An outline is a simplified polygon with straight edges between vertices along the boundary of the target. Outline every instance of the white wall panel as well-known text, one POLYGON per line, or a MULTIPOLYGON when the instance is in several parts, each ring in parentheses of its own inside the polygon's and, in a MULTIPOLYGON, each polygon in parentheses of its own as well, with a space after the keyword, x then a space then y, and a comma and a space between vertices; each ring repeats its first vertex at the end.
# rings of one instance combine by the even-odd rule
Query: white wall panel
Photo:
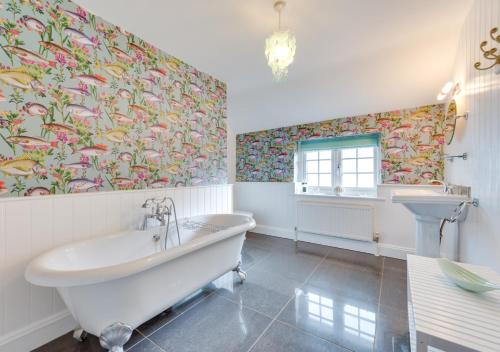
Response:
POLYGON ((4 204, 0 204, 0 336, 4 335, 5 327, 5 311, 4 306, 5 298, 4 300, 5 292, 4 288, 6 285, 6 247, 5 224, 5 209, 4 204))
POLYGON ((31 250, 31 202, 13 202, 6 207, 5 214, 5 245, 6 255, 4 291, 4 297, 5 331, 12 331, 23 327, 26 323, 30 321, 30 284, 24 278, 24 269, 30 258, 31 250))
POLYGON ((500 157, 500 74, 495 74, 495 69, 481 71, 474 69, 474 63, 480 61, 485 67, 492 62, 483 58, 480 48, 481 41, 488 41, 486 49, 498 47, 498 43, 494 43, 489 33, 493 27, 500 27, 500 0, 476 0, 463 26, 455 62, 453 80, 461 84, 462 92, 457 98, 458 113, 469 112, 469 120, 459 119, 454 139, 451 145, 446 147, 445 151, 451 154, 468 153, 469 157, 467 161, 459 160, 445 165, 445 178, 452 183, 472 186, 472 195, 480 200, 480 208, 471 208, 467 220, 460 225, 460 259, 467 262, 489 266, 500 272, 500 157))
MULTIPOLYGON (((51 218, 53 204, 52 199, 39 199, 31 202, 31 249, 30 258, 39 255, 53 246, 54 239, 53 232, 53 221, 46 221, 51 218)), ((36 321, 42 319, 52 313, 53 305, 53 289, 30 285, 30 321, 36 321)))
POLYGON ((64 317, 66 309, 56 290, 30 285, 24 278, 24 270, 32 258, 49 249, 72 241, 101 236, 139 227, 146 210, 141 207, 146 198, 169 196, 175 199, 179 218, 217 212, 231 212, 232 185, 217 185, 219 186, 190 187, 173 189, 108 192, 25 198, 8 198, 0 200, 0 352, 13 352, 16 339, 26 341, 26 336, 30 336, 29 341, 47 341, 72 328, 64 317), (67 326, 62 327, 57 323, 65 321, 67 326), (47 328, 49 324, 54 324, 54 329, 47 328))

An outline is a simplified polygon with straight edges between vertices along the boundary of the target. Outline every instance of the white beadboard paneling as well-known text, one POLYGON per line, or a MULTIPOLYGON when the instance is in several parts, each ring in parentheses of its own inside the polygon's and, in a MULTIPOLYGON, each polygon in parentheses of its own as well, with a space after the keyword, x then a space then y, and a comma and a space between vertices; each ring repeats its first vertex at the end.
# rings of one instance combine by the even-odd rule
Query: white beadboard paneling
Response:
MULTIPOLYGON (((54 221, 46 221, 52 217, 53 201, 50 197, 43 199, 38 199, 31 202, 31 250, 30 257, 34 257, 53 247, 54 238, 53 233, 54 221)), ((30 285, 30 321, 36 321, 44 318, 52 313, 53 309, 53 289, 30 285)))
MULTIPOLYGON (((53 240, 54 238, 54 246, 62 245, 72 241, 73 239, 73 198, 56 197, 53 201, 52 221, 54 225, 53 240)), ((4 205, 8 206, 9 202, 4 205)))
POLYGON ((73 240, 82 240, 87 239, 91 237, 91 223, 92 203, 95 198, 87 197, 83 197, 77 201, 74 198, 73 205, 73 240))
POLYGON ((212 187, 214 188, 210 188, 211 195, 210 196, 210 213, 216 213, 217 211, 217 187, 212 187))
POLYGON ((482 41, 488 41, 487 49, 499 46, 491 40, 489 33, 492 27, 500 27, 500 0, 476 0, 462 28, 454 69, 453 79, 461 85, 462 91, 457 99, 459 113, 469 111, 469 120, 459 119, 454 139, 451 145, 445 147, 445 152, 450 154, 469 153, 469 158, 465 161, 459 160, 445 165, 445 178, 452 183, 472 186, 472 194, 480 200, 480 208, 471 208, 465 222, 460 225, 460 260, 490 266, 500 273, 500 260, 498 254, 500 250, 500 216, 500 138, 500 75, 496 75, 494 69, 479 71, 474 68, 474 62, 481 61, 484 67, 492 61, 484 59, 479 46, 482 41))
POLYGON ((192 189, 190 193, 191 215, 191 216, 195 216, 201 214, 200 210, 199 191, 196 189, 192 189))
POLYGON ((90 220, 91 226, 91 237, 97 237, 106 234, 107 229, 106 222, 106 195, 100 195, 95 197, 93 203, 92 201, 91 210, 90 220))
POLYGON ((178 218, 182 218, 185 217, 184 206, 184 198, 182 195, 183 192, 180 188, 179 190, 175 190, 173 199, 174 199, 176 207, 177 214, 178 218))
POLYGON ((110 193, 106 198, 106 228, 108 233, 112 233, 119 232, 121 228, 121 193, 110 193))
POLYGON ((224 212, 232 199, 227 199, 228 195, 232 195, 232 185, 211 186, 135 191, 122 191, 34 197, 0 199, 0 352, 4 346, 10 347, 16 345, 15 339, 26 341, 28 333, 30 341, 47 341, 58 336, 44 336, 49 332, 65 330, 50 328, 48 324, 57 325, 54 316, 67 324, 66 331, 73 328, 71 319, 66 319, 65 307, 56 290, 33 286, 24 280, 24 271, 28 263, 32 258, 49 249, 72 241, 101 236, 125 230, 138 228, 146 211, 141 206, 147 198, 169 196, 173 198, 176 204, 179 218, 217 212, 224 212))
MULTIPOLYGON (((73 239, 73 197, 54 197, 53 201, 51 221, 53 224, 53 246, 56 247, 71 242, 73 239)), ((54 289, 53 294, 53 307, 54 313, 65 309, 65 306, 58 293, 54 289)), ((3 205, 8 206, 9 202, 3 205)))
POLYGON ((211 189, 209 188, 205 188, 204 190, 203 188, 204 198, 204 210, 207 214, 211 213, 211 189))
POLYGON ((4 290, 6 278, 6 251, 5 228, 5 208, 4 204, 0 204, 0 336, 4 335, 5 327, 5 317, 4 290))
POLYGON ((6 206, 5 217, 5 232, 6 240, 5 246, 6 254, 4 291, 5 327, 6 332, 21 328, 30 323, 30 285, 24 278, 24 269, 30 258, 31 246, 31 202, 15 202, 6 206))

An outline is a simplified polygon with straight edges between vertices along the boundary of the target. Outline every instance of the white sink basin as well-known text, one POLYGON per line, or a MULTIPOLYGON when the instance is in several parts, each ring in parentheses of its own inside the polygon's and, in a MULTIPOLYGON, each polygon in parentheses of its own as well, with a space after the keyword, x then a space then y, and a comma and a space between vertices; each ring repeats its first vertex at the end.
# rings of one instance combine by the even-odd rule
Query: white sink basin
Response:
POLYGON ((434 190, 422 189, 402 189, 392 191, 392 203, 401 203, 413 213, 417 216, 435 218, 439 220, 450 217, 458 205, 464 201, 468 200, 468 196, 462 195, 448 194, 443 192, 439 192, 434 190))
MULTIPOLYGON (((400 189, 392 191, 392 202, 402 204, 415 215, 417 224, 416 243, 416 249, 417 255, 432 257, 440 257, 440 226, 442 219, 452 217, 455 213, 455 209, 463 202, 468 200, 468 197, 463 195, 449 194, 429 189, 400 189)), ((459 217, 460 221, 465 217, 459 217)))

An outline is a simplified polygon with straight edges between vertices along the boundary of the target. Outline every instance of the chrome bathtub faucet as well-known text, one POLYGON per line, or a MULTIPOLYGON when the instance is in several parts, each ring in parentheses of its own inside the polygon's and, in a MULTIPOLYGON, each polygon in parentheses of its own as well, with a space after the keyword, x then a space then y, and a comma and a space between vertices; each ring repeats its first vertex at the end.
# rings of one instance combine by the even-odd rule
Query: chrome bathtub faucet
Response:
MULTIPOLYGON (((141 228, 143 231, 148 229, 148 219, 154 219, 160 222, 160 227, 166 226, 166 229, 164 243, 164 250, 168 249, 167 248, 167 243, 170 226, 170 219, 172 214, 174 216, 176 231, 177 229, 177 234, 179 246, 181 245, 180 233, 179 231, 176 210, 174 200, 170 197, 165 197, 161 198, 149 198, 142 204, 142 208, 151 208, 152 210, 150 214, 145 214, 141 228)), ((153 240, 155 241, 159 241, 154 235, 153 240)))
POLYGON ((148 199, 142 204, 142 208, 148 208, 152 209, 151 213, 144 215, 143 224, 142 222, 141 230, 146 230, 148 227, 148 219, 154 219, 160 222, 160 226, 165 226, 166 222, 165 220, 165 216, 170 216, 171 214, 170 208, 166 204, 167 197, 159 199, 153 198, 148 199))

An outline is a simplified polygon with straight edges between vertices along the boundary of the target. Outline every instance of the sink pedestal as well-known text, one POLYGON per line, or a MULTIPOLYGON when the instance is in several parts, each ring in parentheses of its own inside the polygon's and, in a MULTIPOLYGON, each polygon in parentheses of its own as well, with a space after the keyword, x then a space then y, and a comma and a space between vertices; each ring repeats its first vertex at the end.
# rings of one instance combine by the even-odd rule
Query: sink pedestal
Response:
POLYGON ((432 257, 436 258, 440 257, 440 220, 433 217, 420 216, 416 216, 416 222, 417 226, 416 231, 416 254, 421 256, 432 257))
MULTIPOLYGON (((417 226, 416 233, 416 254, 421 256, 432 257, 441 257, 440 228, 442 219, 449 218, 454 214, 458 206, 469 200, 467 195, 462 195, 450 194, 429 189, 410 189, 400 189, 392 191, 392 199, 393 203, 400 203, 408 209, 415 217, 417 226)), ((455 259, 458 246, 458 236, 448 236, 448 239, 443 238, 452 250, 451 259, 455 259)), ((466 213, 457 221, 464 221, 466 213)), ((447 252, 445 256, 450 256, 447 252)))

